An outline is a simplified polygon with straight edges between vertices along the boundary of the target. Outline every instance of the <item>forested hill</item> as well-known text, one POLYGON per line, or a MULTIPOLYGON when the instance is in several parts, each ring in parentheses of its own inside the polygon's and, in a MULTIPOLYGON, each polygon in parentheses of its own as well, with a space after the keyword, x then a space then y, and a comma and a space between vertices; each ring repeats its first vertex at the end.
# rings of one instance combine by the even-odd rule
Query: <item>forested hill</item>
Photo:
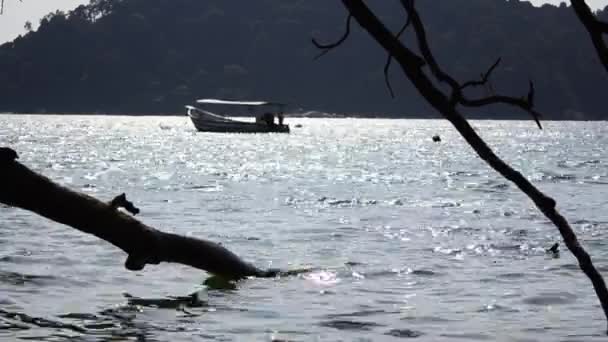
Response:
MULTIPOLYGON (((340 37, 344 30, 346 14, 339 1, 315 0, 93 0, 91 4, 67 13, 56 13, 43 18, 39 29, 0 47, 0 112, 167 114, 182 112, 183 106, 200 97, 217 97, 235 99, 265 99, 288 102, 306 109, 345 113, 362 113, 406 117, 435 115, 395 66, 390 77, 398 96, 392 100, 385 86, 382 70, 387 56, 355 22, 350 37, 343 45, 318 60, 313 60, 318 52, 311 43, 311 36, 328 42, 340 37)), ((528 80, 535 81, 537 106, 547 119, 608 119, 608 75, 601 66, 588 36, 570 8, 565 5, 536 8, 526 2, 514 0, 426 0, 416 2, 428 29, 429 40, 440 63, 461 80, 476 78, 501 56, 502 62, 491 78, 494 91, 516 96, 527 94, 528 80)), ((397 1, 369 2, 395 32, 404 22, 405 16, 397 1)), ((502 118, 525 115, 504 107, 495 107, 474 115, 492 118, 502 118)), ((598 14, 608 20, 608 7, 598 14)))

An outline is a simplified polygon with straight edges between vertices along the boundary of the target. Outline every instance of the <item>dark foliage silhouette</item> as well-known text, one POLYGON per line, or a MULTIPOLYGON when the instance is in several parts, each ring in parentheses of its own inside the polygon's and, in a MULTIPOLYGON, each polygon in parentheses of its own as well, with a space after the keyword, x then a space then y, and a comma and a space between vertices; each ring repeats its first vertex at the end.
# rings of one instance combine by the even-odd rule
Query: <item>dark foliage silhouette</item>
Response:
MULTIPOLYGON (((159 113, 181 113, 183 105, 199 97, 258 98, 286 101, 306 108, 348 113, 386 114, 396 116, 428 116, 433 112, 408 83, 395 79, 392 85, 401 96, 391 99, 383 88, 384 74, 376 66, 387 58, 369 42, 355 35, 359 49, 355 53, 339 50, 331 53, 341 58, 313 60, 320 51, 306 43, 312 35, 325 37, 344 26, 344 18, 339 2, 284 0, 262 0, 252 3, 233 0, 218 1, 178 0, 96 0, 69 13, 56 12, 42 19, 40 28, 0 47, 0 111, 22 112, 115 113, 136 114, 159 113)), ((457 79, 479 78, 479 65, 490 66, 501 56, 500 68, 493 72, 487 86, 474 89, 473 94, 481 96, 492 92, 519 95, 529 79, 535 80, 536 108, 545 114, 545 119, 599 119, 607 116, 602 101, 608 78, 597 58, 582 26, 571 8, 546 5, 538 9, 526 2, 495 0, 443 0, 420 2, 419 13, 427 28, 430 47, 437 52, 436 60, 457 79)), ((373 3, 375 10, 395 32, 404 24, 396 1, 373 3)), ((525 112, 498 105, 481 110, 472 111, 470 115, 496 118, 525 117, 525 112)), ((404 40, 413 40, 411 33, 404 33, 404 40)), ((597 15, 606 17, 607 9, 597 15)))

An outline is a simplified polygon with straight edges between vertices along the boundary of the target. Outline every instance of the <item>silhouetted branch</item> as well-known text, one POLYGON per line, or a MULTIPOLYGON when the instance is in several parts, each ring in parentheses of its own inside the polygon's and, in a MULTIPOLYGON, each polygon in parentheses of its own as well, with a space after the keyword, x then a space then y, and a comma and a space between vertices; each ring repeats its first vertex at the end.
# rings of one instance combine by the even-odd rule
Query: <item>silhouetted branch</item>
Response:
POLYGON ((469 99, 460 93, 457 102, 462 105, 468 107, 480 107, 493 104, 507 104, 518 107, 527 112, 531 115, 540 129, 543 129, 540 120, 541 114, 533 109, 534 103, 535 91, 533 82, 531 80, 529 83, 530 86, 528 94, 526 98, 515 98, 506 96, 496 95, 474 100, 469 99))
MULTIPOLYGON (((591 281, 597 296, 600 301, 605 315, 608 320, 608 290, 603 278, 594 266, 589 255, 580 244, 574 232, 567 221, 556 209, 556 202, 536 188, 527 178, 500 159, 471 126, 454 105, 450 96, 442 92, 422 70, 422 64, 418 63, 414 53, 406 47, 391 33, 362 0, 341 0, 349 12, 357 21, 399 64, 402 70, 422 96, 453 125, 467 142, 486 163, 508 180, 512 182, 534 202, 537 207, 558 229, 567 247, 577 259, 582 270, 591 281)), ((532 85, 526 100, 528 104, 532 105, 534 101, 534 89, 532 85)), ((407 1, 402 1, 406 9, 412 13, 413 7, 407 7, 412 4, 407 1)), ((412 23, 416 26, 414 16, 412 23)), ((419 39, 425 36, 418 34, 419 39)))
MULTIPOLYGON (((470 107, 478 107, 490 104, 501 103, 515 106, 520 108, 531 114, 539 129, 543 129, 540 123, 540 115, 537 111, 533 110, 533 104, 526 99, 520 99, 512 97, 500 95, 478 100, 469 100, 464 96, 463 91, 467 86, 478 84, 485 84, 491 74, 498 65, 501 59, 499 58, 486 73, 481 82, 477 81, 470 81, 466 82, 462 85, 447 73, 441 69, 431 50, 426 37, 426 31, 421 19, 416 9, 414 0, 400 0, 401 3, 412 23, 418 42, 420 52, 428 65, 432 74, 438 80, 449 85, 452 92, 450 99, 452 106, 459 104, 470 107)), ((528 99, 533 98, 534 92, 534 88, 531 82, 531 89, 528 99)))
POLYGON ((431 51, 426 38, 426 32, 419 15, 414 6, 414 0, 401 0, 402 5, 411 19, 415 34, 416 35, 420 51, 430 70, 437 80, 446 83, 455 91, 461 88, 458 82, 453 78, 442 70, 440 67, 431 51))
POLYGON ((608 23, 598 20, 584 0, 571 0, 571 4, 580 21, 581 21, 587 30, 590 36, 601 62, 608 72, 608 47, 603 37, 604 34, 608 34, 608 23))
POLYGON ((55 221, 72 227, 86 233, 91 234, 112 244, 126 252, 128 256, 124 266, 130 270, 141 270, 148 264, 158 264, 162 262, 172 262, 191 266, 228 279, 237 279, 250 276, 267 277, 283 274, 295 274, 304 270, 294 271, 262 270, 244 261, 224 247, 216 243, 201 239, 163 232, 151 227, 116 209, 119 205, 126 207, 133 212, 137 210, 122 194, 109 203, 102 202, 90 196, 72 191, 53 182, 47 178, 32 171, 27 167, 16 161, 17 154, 9 148, 0 148, 0 203, 28 210, 55 221))
POLYGON ((336 47, 342 44, 348 37, 350 33, 350 26, 352 19, 352 15, 348 15, 346 22, 346 26, 345 31, 343 35, 340 39, 333 43, 327 44, 322 44, 316 41, 316 40, 313 36, 312 40, 313 44, 319 49, 323 50, 323 51, 313 59, 317 59, 328 53, 330 51, 336 47))
POLYGON ((460 89, 463 90, 468 87, 473 87, 485 85, 488 81, 491 74, 501 61, 501 58, 498 58, 496 62, 487 70, 485 74, 483 74, 481 80, 477 81, 468 81, 464 83, 460 86, 460 89))
MULTIPOLYGON (((392 55, 388 53, 386 64, 385 62, 384 71, 385 83, 387 87, 392 98, 394 98, 394 92, 390 83, 389 77, 389 73, 390 67, 392 60, 392 55)), ((400 39, 400 37, 405 31, 410 24, 411 22, 411 18, 408 14, 406 22, 398 32, 396 35, 396 38, 400 39)))

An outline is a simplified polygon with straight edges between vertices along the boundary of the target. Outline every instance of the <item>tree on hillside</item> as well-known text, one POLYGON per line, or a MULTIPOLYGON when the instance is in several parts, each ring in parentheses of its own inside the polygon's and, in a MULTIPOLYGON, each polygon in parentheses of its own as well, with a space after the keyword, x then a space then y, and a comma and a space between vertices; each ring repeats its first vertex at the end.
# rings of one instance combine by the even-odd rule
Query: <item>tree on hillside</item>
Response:
MULTIPOLYGON (((465 140, 486 163, 504 177, 512 182, 533 201, 537 207, 558 229, 567 247, 577 259, 582 270, 591 281, 602 306, 605 316, 608 321, 608 291, 604 280, 593 264, 589 255, 580 244, 573 230, 566 219, 557 211, 555 200, 540 191, 525 177, 502 160, 483 140, 463 116, 460 107, 480 107, 497 103, 502 103, 518 107, 528 112, 533 116, 540 128, 539 115, 534 109, 535 93, 534 85, 531 81, 527 96, 520 98, 492 94, 486 97, 471 97, 465 93, 468 89, 486 85, 493 72, 500 64, 500 58, 477 80, 459 82, 439 65, 428 43, 426 30, 415 6, 415 0, 399 0, 407 20, 397 34, 391 32, 363 0, 341 0, 348 13, 345 34, 333 44, 321 44, 313 39, 315 45, 326 52, 337 47, 347 39, 350 33, 350 27, 353 17, 389 55, 384 69, 390 91, 388 72, 392 60, 396 61, 406 76, 425 99, 453 125, 465 140), (419 53, 414 52, 412 48, 401 41, 400 37, 410 26, 413 30, 419 53)), ((592 37, 603 25, 597 24, 590 26, 593 30, 592 37)), ((572 1, 577 2, 584 5, 584 1, 572 1)))
MULTIPOLYGON (((239 98, 273 98, 305 108, 328 112, 368 114, 387 116, 437 116, 408 82, 393 82, 401 97, 387 102, 383 88, 370 88, 368 84, 382 81, 383 76, 375 61, 384 54, 367 39, 358 54, 361 61, 343 63, 335 59, 326 59, 319 63, 310 62, 316 51, 310 46, 302 43, 314 32, 321 34, 338 30, 343 12, 340 1, 260 0, 252 4, 240 1, 160 0, 95 0, 64 13, 52 13, 39 25, 33 24, 34 30, 0 46, 0 112, 63 113, 154 114, 181 113, 183 106, 199 96, 239 98)), ((438 59, 446 71, 461 80, 478 74, 478 65, 491 65, 494 61, 487 56, 503 56, 500 66, 492 75, 496 91, 516 95, 530 76, 535 80, 537 99, 535 106, 553 120, 608 119, 601 100, 607 77, 587 39, 579 39, 587 34, 569 6, 545 5, 539 8, 525 1, 485 0, 444 0, 419 2, 417 8, 423 18, 438 59)), ((502 119, 523 118, 522 112, 504 105, 491 108, 472 110, 469 116, 502 119)), ((386 22, 396 25, 401 19, 395 1, 368 2, 386 22)), ((605 16, 608 9, 597 13, 605 16)), ((6 5, 20 4, 14 0, 6 5)))

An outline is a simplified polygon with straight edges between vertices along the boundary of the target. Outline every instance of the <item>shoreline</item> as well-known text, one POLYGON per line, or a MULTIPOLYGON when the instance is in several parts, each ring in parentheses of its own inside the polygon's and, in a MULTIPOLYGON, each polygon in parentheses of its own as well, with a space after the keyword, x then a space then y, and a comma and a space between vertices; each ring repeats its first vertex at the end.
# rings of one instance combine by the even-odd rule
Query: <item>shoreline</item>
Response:
MULTIPOLYGON (((359 115, 334 114, 322 115, 308 115, 292 114, 286 113, 286 119, 365 119, 388 120, 445 120, 445 118, 438 116, 402 116, 376 115, 367 115, 363 114, 359 115)), ((117 113, 108 114, 96 113, 24 113, 0 112, 0 116, 6 116, 10 115, 17 116, 23 115, 26 116, 86 116, 141 117, 183 117, 187 118, 188 116, 184 114, 173 114, 169 113, 159 114, 139 114, 117 113)), ((505 117, 495 118, 470 116, 466 119, 480 121, 528 121, 533 119, 525 116, 519 117, 505 117)), ((568 118, 566 119, 545 119, 540 122, 565 122, 569 121, 576 122, 604 122, 608 119, 580 119, 568 118)), ((254 116, 229 116, 235 118, 254 118, 254 116)))

